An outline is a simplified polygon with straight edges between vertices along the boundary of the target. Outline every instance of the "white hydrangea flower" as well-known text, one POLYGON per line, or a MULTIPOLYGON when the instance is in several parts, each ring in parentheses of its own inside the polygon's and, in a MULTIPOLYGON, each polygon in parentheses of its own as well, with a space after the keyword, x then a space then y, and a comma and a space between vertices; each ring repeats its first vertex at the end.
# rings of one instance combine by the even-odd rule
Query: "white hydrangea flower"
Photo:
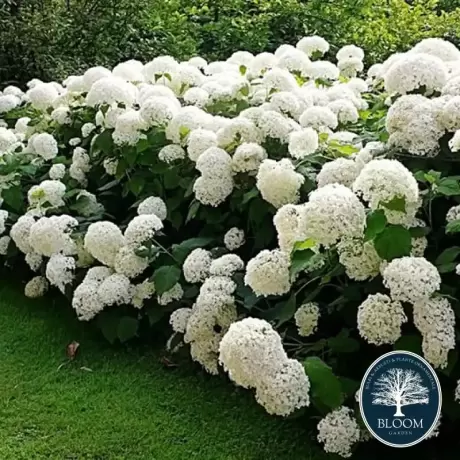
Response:
POLYGON ((35 224, 35 218, 29 215, 24 215, 19 217, 15 224, 14 223, 10 231, 10 235, 12 239, 20 251, 26 254, 30 252, 34 252, 34 248, 30 245, 29 240, 30 231, 31 227, 35 224))
POLYGON ((163 228, 163 225, 160 219, 154 214, 142 214, 134 217, 129 223, 124 233, 124 237, 127 245, 132 248, 136 249, 146 242, 152 239, 157 232, 163 228))
POLYGON ((0 154, 8 152, 16 145, 17 145, 17 138, 14 132, 4 127, 0 127, 0 154))
POLYGON ((425 301, 439 289, 441 284, 441 278, 436 267, 423 257, 411 257, 407 256, 392 260, 385 268, 382 273, 384 285, 390 290, 390 294, 393 300, 414 303, 425 301))
POLYGON ((393 301, 386 295, 377 292, 377 294, 369 295, 365 301, 359 306, 357 320, 359 333, 367 342, 375 345, 392 344, 396 342, 401 336, 401 325, 408 321, 403 308, 399 301, 393 301))
POLYGON ((281 337, 266 320, 249 317, 231 324, 227 332, 223 337, 219 347, 219 361, 228 373, 231 380, 245 388, 254 388, 258 387, 267 374, 275 373, 278 366, 288 359, 283 347, 281 337))
POLYGON ((135 86, 119 77, 112 76, 100 78, 92 84, 86 97, 86 104, 91 107, 96 107, 102 105, 110 105, 116 103, 123 103, 127 107, 131 107, 136 100, 137 90, 135 86))
POLYGON ((8 211, 0 209, 0 235, 4 233, 5 231, 5 224, 9 214, 8 211))
POLYGON ((448 357, 449 351, 455 349, 456 341, 455 322, 455 314, 449 302, 446 298, 439 297, 435 298, 427 299, 414 304, 414 324, 421 333, 423 337, 422 348, 425 359, 436 368, 445 368, 448 364, 448 357))
POLYGON ((256 185, 261 193, 263 199, 277 208, 289 203, 294 204, 298 202, 300 189, 305 180, 303 176, 295 171, 295 167, 289 159, 284 158, 279 161, 268 159, 264 160, 259 168, 257 175, 257 181, 256 185))
POLYGON ((305 75, 309 77, 314 80, 319 80, 334 81, 338 79, 340 74, 340 71, 338 67, 332 63, 328 61, 316 61, 311 63, 305 75))
POLYGON ((294 359, 285 360, 276 373, 270 374, 265 377, 256 388, 256 399, 258 403, 264 407, 267 412, 272 415, 287 416, 299 409, 310 406, 309 389, 310 391, 310 383, 302 364, 298 361, 294 359))
POLYGON ((299 226, 300 210, 301 205, 295 205, 287 204, 278 209, 273 219, 273 222, 277 232, 278 243, 281 250, 286 253, 290 254, 296 242, 302 241, 307 238, 300 230, 299 226))
POLYGON ((184 292, 182 286, 178 283, 176 283, 172 288, 158 296, 157 299, 159 305, 164 306, 165 306, 172 302, 182 299, 184 292))
POLYGON ((350 189, 340 184, 330 184, 311 192, 309 202, 305 204, 301 207, 299 227, 306 238, 311 238, 316 243, 329 247, 343 238, 360 238, 363 234, 366 219, 364 206, 350 189))
POLYGON ((61 125, 66 125, 71 124, 70 109, 68 108, 70 107, 62 106, 53 110, 51 114, 51 118, 57 123, 61 125))
POLYGON ((52 207, 59 207, 65 205, 63 198, 66 191, 66 185, 57 180, 45 180, 38 185, 35 185, 30 188, 28 192, 28 201, 30 206, 34 208, 39 208, 46 204, 52 207))
POLYGON ((72 283, 74 279, 75 261, 73 257, 67 257, 61 254, 53 254, 49 260, 46 266, 46 277, 51 285, 56 286, 64 295, 66 286, 72 283))
POLYGON ((254 293, 258 296, 281 295, 289 291, 291 286, 289 270, 290 266, 290 260, 289 255, 279 250, 263 250, 256 256, 249 261, 246 268, 246 272, 244 280, 246 285, 250 286, 254 293))
POLYGON ((155 286, 153 282, 151 282, 146 278, 142 283, 132 286, 132 305, 136 308, 141 309, 143 306, 145 301, 149 299, 154 295, 155 291, 155 286))
POLYGON ((458 380, 454 395, 455 401, 459 402, 460 400, 460 380, 458 380))
POLYGON ((343 124, 350 123, 355 123, 359 120, 359 115, 358 110, 353 102, 347 99, 336 99, 328 104, 327 107, 336 115, 339 122, 343 124))
POLYGON ((125 247, 121 247, 115 258, 114 268, 116 272, 124 275, 129 278, 135 278, 146 270, 149 265, 149 262, 147 258, 140 257, 136 255, 133 249, 127 246, 123 246, 125 247))
POLYGON ((393 224, 398 224, 412 220, 419 206, 419 191, 417 182, 413 175, 403 164, 396 160, 384 159, 375 159, 366 164, 360 173, 353 185, 353 190, 365 200, 368 202, 371 209, 383 209, 388 221, 393 224), (403 198, 405 202, 405 212, 387 209, 384 204, 396 198, 403 198))
POLYGON ((143 81, 144 77, 142 73, 144 65, 139 61, 133 59, 120 63, 113 68, 112 73, 114 75, 122 78, 127 81, 138 83, 143 81))
POLYGON ((35 253, 48 257, 60 253, 66 255, 72 255, 76 253, 76 244, 71 236, 72 230, 78 225, 78 221, 73 217, 66 215, 42 217, 31 225, 30 227, 28 240, 35 253))
POLYGON ((412 54, 408 53, 396 61, 387 71, 384 76, 384 82, 386 91, 390 93, 405 94, 419 89, 423 86, 428 95, 436 91, 440 91, 446 83, 447 77, 447 70, 442 60, 437 57, 427 54, 412 54))
POLYGON ((263 160, 267 159, 267 154, 264 148, 260 145, 256 143, 241 143, 236 149, 234 154, 232 158, 232 168, 234 172, 239 173, 255 173, 259 168, 263 160))
POLYGON ((46 278, 42 276, 37 276, 33 278, 26 284, 24 292, 25 296, 29 298, 35 298, 42 297, 47 291, 49 287, 49 284, 46 278))
POLYGON ((60 95, 56 87, 53 83, 40 83, 33 87, 27 91, 27 95, 30 102, 34 108, 44 111, 52 106, 54 101, 60 95))
POLYGON ((188 320, 192 312, 191 308, 180 308, 171 313, 170 317, 169 322, 172 327, 173 331, 179 333, 185 333, 188 320))
POLYGON ((1 237, 0 238, 0 255, 7 255, 8 249, 9 246, 11 241, 11 237, 6 235, 1 237))
MULTIPOLYGON (((225 148, 235 143, 260 143, 263 137, 263 136, 260 130, 252 120, 248 118, 240 116, 233 119, 220 128, 217 132, 218 145, 223 148, 225 148)), ((267 122, 267 129, 271 127, 269 119, 267 122)), ((275 113, 283 118, 281 114, 274 112, 275 113)), ((263 114, 261 114, 259 120, 262 118, 263 114)), ((285 126, 286 124, 285 120, 283 120, 285 126)))
POLYGON ((360 429, 351 409, 345 406, 343 406, 327 414, 318 424, 318 441, 324 444, 324 450, 328 453, 337 454, 345 458, 351 457, 351 450, 354 444, 360 440, 360 429))
POLYGON ((58 145, 56 140, 51 134, 47 133, 40 133, 33 137, 32 146, 34 152, 41 157, 46 160, 50 160, 56 157, 58 153, 58 145))
POLYGON ((103 164, 103 166, 107 174, 113 176, 116 174, 118 166, 118 160, 113 158, 105 158, 103 164))
POLYGON ((337 66, 339 68, 341 75, 346 76, 344 77, 351 78, 356 77, 358 73, 362 72, 364 68, 364 64, 360 58, 356 57, 351 57, 353 58, 348 58, 338 61, 337 66))
POLYGON ((236 272, 244 269, 244 263, 242 259, 238 255, 234 254, 226 254, 213 260, 210 267, 209 271, 210 275, 215 276, 233 276, 236 272))
POLYGON ((216 133, 212 131, 204 129, 195 129, 189 133, 187 140, 187 148, 188 156, 191 160, 196 162, 201 154, 211 147, 217 147, 218 141, 216 133))
POLYGON ((79 320, 84 321, 88 321, 92 319, 105 308, 98 293, 98 289, 102 281, 93 280, 93 281, 88 280, 83 282, 74 290, 72 301, 72 306, 75 310, 79 320))
POLYGON ((300 117, 299 121, 300 125, 304 128, 310 127, 318 131, 323 132, 329 129, 333 129, 337 128, 338 124, 338 120, 336 115, 330 108, 321 106, 314 106, 308 108, 304 111, 300 117))
POLYGON ((317 183, 319 188, 323 187, 330 184, 341 184, 349 188, 351 188, 360 172, 360 166, 353 160, 346 158, 338 158, 334 160, 326 163, 322 167, 316 178, 317 183))
POLYGON ((204 282, 209 275, 209 271, 212 261, 211 253, 203 248, 196 248, 188 255, 183 264, 182 268, 185 280, 190 283, 195 283, 204 282))
POLYGON ((184 132, 192 131, 195 129, 202 128, 207 129, 212 117, 210 114, 194 106, 187 106, 181 108, 173 117, 168 124, 165 131, 167 139, 177 144, 185 143, 186 135, 184 137, 184 132))
POLYGON ((205 90, 201 88, 196 87, 192 87, 187 90, 183 95, 184 102, 187 104, 196 106, 202 108, 206 106, 208 102, 210 97, 209 93, 205 90))
POLYGON ((166 205, 162 199, 158 197, 152 196, 145 199, 139 204, 137 209, 138 215, 149 214, 153 214, 157 216, 161 220, 165 220, 167 216, 167 209, 166 205))
POLYGON ((98 288, 97 292, 101 302, 105 306, 128 304, 131 302, 132 296, 132 286, 129 279, 124 275, 116 273, 111 275, 104 279, 98 288))
POLYGON ((362 239, 342 239, 337 246, 337 250, 339 255, 339 261, 345 268, 346 273, 349 278, 354 280, 361 281, 371 278, 373 278, 379 274, 382 261, 378 255, 372 242, 371 241, 363 242, 362 239))
POLYGON ((165 74, 171 75, 178 71, 179 63, 171 56, 158 56, 146 64, 143 69, 143 73, 146 81, 155 82, 156 79, 165 74))
POLYGON ((139 113, 142 119, 149 126, 166 126, 169 121, 179 112, 180 106, 171 98, 163 96, 151 96, 144 102, 143 102, 139 113))
POLYGON ((239 248, 245 244, 245 235, 244 230, 240 229, 236 227, 233 227, 227 231, 224 236, 224 245, 229 251, 233 251, 239 248))
POLYGON ((81 128, 82 137, 85 138, 86 138, 96 129, 96 125, 90 122, 86 122, 88 123, 83 124, 81 128))
POLYGON ((263 137, 266 137, 279 140, 282 143, 288 143, 291 132, 298 130, 300 130, 300 126, 296 122, 273 110, 265 110, 259 119, 258 126, 259 127, 263 137))
POLYGON ((214 177, 202 176, 197 179, 194 184, 193 189, 196 199, 202 204, 216 207, 226 200, 228 196, 233 192, 234 184, 232 177, 230 176, 214 177))
POLYGON ((437 57, 446 62, 452 61, 456 61, 460 59, 460 52, 455 45, 447 41, 440 38, 426 38, 417 43, 410 51, 410 53, 421 54, 428 54, 437 57))
POLYGON ((294 317, 296 325, 297 326, 299 335, 306 337, 312 334, 316 331, 320 314, 319 308, 317 304, 313 302, 307 302, 309 303, 302 304, 297 310, 294 317))
POLYGON ((13 95, 1 95, 0 93, 0 113, 6 113, 14 109, 19 106, 21 101, 17 96, 13 95))
POLYGON ((317 132, 312 128, 305 128, 299 131, 295 131, 290 134, 289 139, 288 149, 289 153, 293 158, 300 159, 308 155, 310 155, 316 152, 318 148, 319 144, 319 140, 317 132))
POLYGON ((106 221, 98 221, 100 222, 93 223, 89 226, 84 240, 84 247, 93 257, 102 263, 110 267, 114 266, 116 257, 121 247, 125 245, 125 239, 120 229, 113 223, 106 221))
POLYGON ((50 179, 55 180, 59 180, 63 178, 65 176, 66 168, 64 164, 55 164, 53 165, 52 165, 49 171, 49 173, 50 179))
POLYGON ((73 147, 74 147, 78 146, 81 142, 81 138, 77 137, 73 138, 72 137, 69 141, 69 145, 73 147))
POLYGON ((170 144, 163 147, 158 154, 158 158, 162 161, 166 163, 171 163, 175 161, 184 159, 186 157, 186 153, 184 149, 180 145, 176 144, 170 144))
POLYGON ((446 215, 446 222, 448 223, 456 220, 460 220, 460 205, 457 205, 450 208, 446 215))

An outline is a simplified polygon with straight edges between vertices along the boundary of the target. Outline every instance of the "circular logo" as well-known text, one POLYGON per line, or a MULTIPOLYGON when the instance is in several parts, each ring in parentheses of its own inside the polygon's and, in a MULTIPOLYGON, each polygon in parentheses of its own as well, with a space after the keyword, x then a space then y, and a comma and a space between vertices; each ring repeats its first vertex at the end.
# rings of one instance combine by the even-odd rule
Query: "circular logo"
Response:
POLYGON ((371 365, 363 378, 359 392, 360 410, 364 423, 372 435, 384 444, 394 447, 410 447, 422 441, 433 431, 440 416, 442 399, 440 383, 434 370, 426 361, 415 353, 404 351, 393 351, 382 356, 371 365))

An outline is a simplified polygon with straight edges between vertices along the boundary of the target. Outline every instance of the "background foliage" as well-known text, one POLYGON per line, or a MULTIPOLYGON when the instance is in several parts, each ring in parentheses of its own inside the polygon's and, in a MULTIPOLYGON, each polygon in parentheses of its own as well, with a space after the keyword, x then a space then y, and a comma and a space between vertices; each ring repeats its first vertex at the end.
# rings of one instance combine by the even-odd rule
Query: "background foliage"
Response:
POLYGON ((213 60, 226 59, 236 48, 253 52, 272 51, 282 43, 295 43, 304 35, 319 34, 338 47, 351 42, 365 49, 368 64, 386 57, 397 50, 404 50, 426 37, 444 37, 456 42, 460 26, 460 9, 457 2, 449 0, 178 0, 53 0, 3 0, 0 4, 0 80, 4 83, 24 83, 33 77, 49 80, 57 80, 95 65, 112 66, 121 61, 132 58, 147 61, 157 55, 170 54, 179 59, 186 59, 197 54, 213 60))

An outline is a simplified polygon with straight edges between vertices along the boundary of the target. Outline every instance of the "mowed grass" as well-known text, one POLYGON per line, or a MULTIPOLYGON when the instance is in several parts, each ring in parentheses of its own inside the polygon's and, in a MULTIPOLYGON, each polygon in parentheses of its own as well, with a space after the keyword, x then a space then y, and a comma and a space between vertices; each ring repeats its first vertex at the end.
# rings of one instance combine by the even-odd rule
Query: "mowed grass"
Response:
POLYGON ((40 459, 161 460, 192 459, 209 460, 326 459, 320 447, 311 441, 311 427, 305 427, 302 419, 288 421, 269 416, 255 402, 250 392, 237 389, 223 379, 209 376, 187 366, 169 369, 160 363, 161 354, 150 347, 132 349, 114 348, 105 343, 91 327, 76 320, 65 300, 26 300, 18 288, 3 286, 0 290, 0 460, 40 459), (74 340, 81 343, 77 359, 69 363, 65 347, 74 340))

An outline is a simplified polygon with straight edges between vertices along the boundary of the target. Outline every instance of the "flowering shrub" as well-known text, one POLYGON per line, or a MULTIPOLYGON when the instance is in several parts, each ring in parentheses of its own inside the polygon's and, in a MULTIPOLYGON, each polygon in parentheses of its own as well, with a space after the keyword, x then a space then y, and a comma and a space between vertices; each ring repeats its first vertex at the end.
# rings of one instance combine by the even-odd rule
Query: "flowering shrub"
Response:
POLYGON ((172 351, 183 349, 210 374, 226 373, 235 384, 250 389, 268 413, 283 416, 306 410, 322 415, 317 434, 326 451, 348 457, 361 441, 370 439, 361 421, 355 397, 362 375, 373 360, 391 349, 406 349, 422 354, 438 371, 444 390, 444 416, 448 421, 459 418, 460 372, 456 352, 460 247, 455 245, 456 233, 460 232, 460 176, 456 174, 460 144, 460 51, 449 42, 427 38, 406 53, 397 54, 363 72, 363 50, 351 44, 337 51, 335 63, 320 59, 330 48, 324 39, 314 36, 302 38, 296 46, 282 45, 273 54, 238 51, 225 61, 208 62, 198 56, 182 63, 167 55, 146 63, 130 60, 111 69, 95 67, 60 83, 31 80, 25 93, 9 85, 0 96, 0 184, 2 203, 0 213, 0 252, 6 267, 27 266, 26 296, 39 297, 52 286, 68 297, 80 321, 95 320, 109 341, 128 341, 149 327, 163 327, 168 318, 172 331, 167 347, 172 351))

